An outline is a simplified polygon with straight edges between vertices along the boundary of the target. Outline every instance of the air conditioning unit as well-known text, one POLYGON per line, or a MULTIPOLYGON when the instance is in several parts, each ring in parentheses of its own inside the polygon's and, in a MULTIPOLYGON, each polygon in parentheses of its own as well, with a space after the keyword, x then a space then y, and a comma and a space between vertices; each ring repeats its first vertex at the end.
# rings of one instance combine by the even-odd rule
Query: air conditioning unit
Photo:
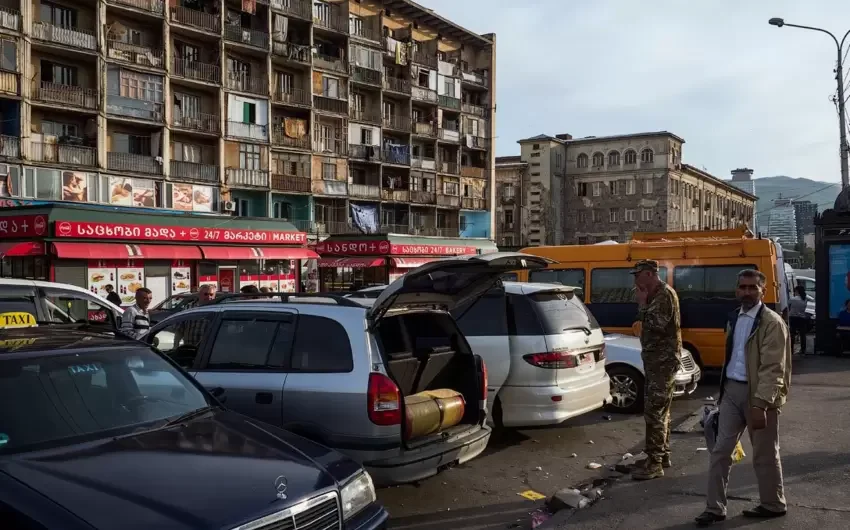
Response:
POLYGON ((233 201, 224 201, 222 204, 222 211, 225 212, 235 212, 236 210, 236 203, 233 201))

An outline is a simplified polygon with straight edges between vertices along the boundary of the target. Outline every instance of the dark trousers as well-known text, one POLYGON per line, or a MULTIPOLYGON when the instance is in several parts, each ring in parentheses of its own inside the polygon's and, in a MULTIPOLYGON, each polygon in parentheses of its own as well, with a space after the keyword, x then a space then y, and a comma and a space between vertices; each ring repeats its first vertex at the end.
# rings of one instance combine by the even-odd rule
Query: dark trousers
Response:
POLYGON ((808 331, 809 323, 808 319, 804 317, 795 317, 793 315, 790 319, 790 329, 792 345, 792 352, 795 341, 800 340, 800 354, 806 354, 806 339, 808 331))

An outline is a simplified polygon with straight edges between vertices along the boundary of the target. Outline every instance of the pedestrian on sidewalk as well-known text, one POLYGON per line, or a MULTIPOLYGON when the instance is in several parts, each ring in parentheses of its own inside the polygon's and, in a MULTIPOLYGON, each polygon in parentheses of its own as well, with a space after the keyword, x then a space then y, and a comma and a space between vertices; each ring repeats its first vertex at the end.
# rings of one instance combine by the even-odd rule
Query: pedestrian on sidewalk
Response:
POLYGON ((799 353, 805 356, 807 347, 807 337, 809 322, 806 311, 808 303, 804 286, 800 285, 795 287, 795 294, 790 301, 790 326, 792 354, 795 342, 799 340, 799 353))
POLYGON ((721 374, 717 438, 710 455, 707 491, 706 510, 695 519, 698 525, 705 526, 725 520, 727 511, 727 490, 732 461, 732 453, 745 428, 749 431, 753 452, 753 465, 759 488, 760 504, 743 512, 744 516, 754 518, 771 518, 784 516, 787 511, 778 441, 778 418, 790 388, 791 358, 791 344, 788 330, 781 316, 762 303, 765 287, 765 275, 755 270, 743 270, 738 275, 737 296, 741 304, 740 308, 731 314, 726 333, 726 355, 721 374))
POLYGON ((665 476, 663 469, 670 467, 670 412, 674 390, 674 377, 680 366, 681 342, 679 301, 675 290, 658 277, 658 262, 651 260, 641 260, 634 267, 633 271, 638 307, 638 320, 641 324, 640 338, 642 349, 641 353, 645 374, 644 414, 646 423, 645 450, 648 458, 631 473, 634 480, 649 480, 665 476))

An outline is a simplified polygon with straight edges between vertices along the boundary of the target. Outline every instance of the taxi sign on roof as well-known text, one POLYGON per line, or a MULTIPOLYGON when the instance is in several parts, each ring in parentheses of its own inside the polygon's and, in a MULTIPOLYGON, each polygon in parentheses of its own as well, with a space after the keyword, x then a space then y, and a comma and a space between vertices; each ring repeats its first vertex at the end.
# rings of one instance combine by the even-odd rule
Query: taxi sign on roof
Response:
POLYGON ((0 329, 24 328, 37 326, 36 318, 31 314, 23 312, 8 312, 0 314, 0 329))

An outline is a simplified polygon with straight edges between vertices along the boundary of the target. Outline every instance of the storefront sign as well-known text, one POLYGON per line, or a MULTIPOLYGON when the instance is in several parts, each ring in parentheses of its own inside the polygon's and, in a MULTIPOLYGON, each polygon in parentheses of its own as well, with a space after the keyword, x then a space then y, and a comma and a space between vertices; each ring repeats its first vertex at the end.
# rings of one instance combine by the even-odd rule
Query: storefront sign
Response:
POLYGON ((353 242, 340 241, 338 242, 321 242, 316 245, 316 252, 321 254, 366 255, 413 255, 446 256, 476 254, 478 248, 466 246, 432 245, 414 245, 392 244, 388 241, 373 241, 353 242))
POLYGON ((56 221, 55 226, 55 237, 118 240, 177 241, 196 242, 288 244, 302 244, 306 242, 306 233, 268 230, 259 230, 224 228, 206 228, 108 223, 90 222, 56 221))
POLYGON ((26 215, 22 216, 8 216, 0 217, 0 238, 14 238, 37 237, 42 237, 47 235, 47 217, 43 215, 26 215))

